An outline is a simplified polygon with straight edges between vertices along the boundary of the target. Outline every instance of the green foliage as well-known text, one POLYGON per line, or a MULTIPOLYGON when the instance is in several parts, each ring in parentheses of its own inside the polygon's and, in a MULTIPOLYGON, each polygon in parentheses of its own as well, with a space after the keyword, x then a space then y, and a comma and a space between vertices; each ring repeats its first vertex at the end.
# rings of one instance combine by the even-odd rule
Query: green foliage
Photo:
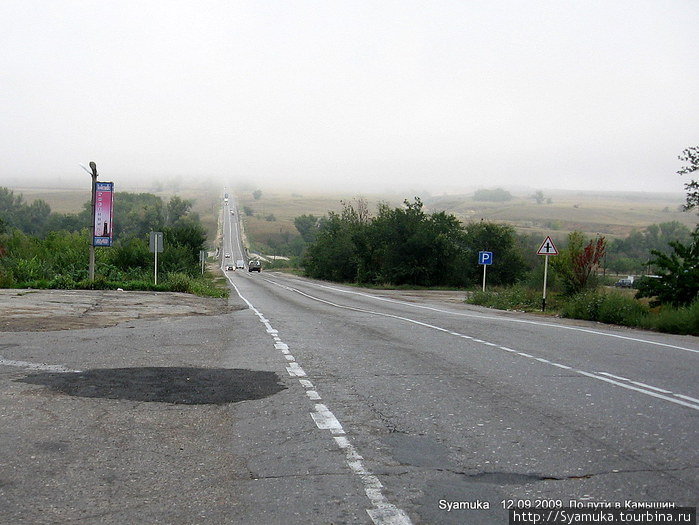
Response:
POLYGON ((697 299, 687 307, 663 307, 657 314, 647 316, 643 321, 641 326, 645 328, 667 333, 690 335, 699 335, 699 299, 697 299))
POLYGON ((595 272, 605 254, 606 244, 604 237, 600 237, 585 244, 585 239, 581 232, 576 231, 569 234, 567 247, 560 251, 559 255, 551 258, 551 265, 560 277, 566 294, 571 296, 596 287, 597 283, 595 272))
POLYGON ((638 326, 649 310, 646 306, 631 297, 616 293, 604 294, 588 291, 575 295, 567 300, 562 307, 561 312, 563 317, 579 319, 631 326, 638 326))
POLYGON ((480 289, 470 293, 467 303, 498 309, 507 310, 518 310, 529 311, 540 309, 542 300, 541 292, 522 285, 517 285, 513 286, 486 290, 485 292, 480 289))
POLYGON ((301 236, 304 242, 311 243, 315 241, 320 225, 320 219, 311 214, 296 217, 294 220, 294 224, 301 236))
POLYGON ((675 306, 686 306, 693 302, 699 295, 699 225, 692 234, 692 243, 684 244, 677 242, 671 242, 672 253, 668 255, 657 251, 652 252, 655 257, 650 263, 656 268, 659 278, 643 278, 638 286, 638 297, 654 297, 653 305, 668 304, 675 306))
POLYGON ((243 206, 243 211, 245 215, 249 217, 254 215, 254 211, 251 207, 247 206, 243 206))
MULTIPOLYGON (((688 164, 676 172, 680 175, 685 175, 699 170, 699 146, 694 146, 684 150, 678 158, 682 161, 688 164)), ((695 180, 690 180, 690 182, 685 184, 685 188, 687 192, 686 203, 684 207, 685 211, 693 208, 699 206, 699 181, 695 180)))
POLYGON ((258 189, 252 192, 252 193, 254 200, 259 200, 262 196, 262 191, 258 189))
POLYGON ((524 262, 519 254, 513 227, 488 223, 477 223, 463 227, 456 217, 442 212, 425 214, 419 197, 412 202, 405 201, 403 208, 391 208, 385 204, 380 205, 376 217, 370 218, 365 202, 361 200, 345 205, 341 214, 331 213, 325 220, 312 222, 313 216, 298 221, 303 231, 310 236, 312 231, 315 238, 306 251, 304 262, 306 274, 314 278, 370 284, 467 287, 477 281, 480 270, 477 264, 477 253, 480 249, 497 251, 498 264, 493 265, 491 283, 496 284, 509 284, 515 282, 526 270, 524 262))

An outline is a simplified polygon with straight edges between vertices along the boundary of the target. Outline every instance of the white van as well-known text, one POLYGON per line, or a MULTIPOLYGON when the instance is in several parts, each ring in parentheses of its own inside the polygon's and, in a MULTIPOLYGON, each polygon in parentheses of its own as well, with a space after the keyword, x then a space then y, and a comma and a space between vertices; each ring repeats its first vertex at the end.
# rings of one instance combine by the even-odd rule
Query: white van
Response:
POLYGON ((244 269, 245 267, 245 265, 244 260, 237 260, 236 263, 236 269, 244 269))

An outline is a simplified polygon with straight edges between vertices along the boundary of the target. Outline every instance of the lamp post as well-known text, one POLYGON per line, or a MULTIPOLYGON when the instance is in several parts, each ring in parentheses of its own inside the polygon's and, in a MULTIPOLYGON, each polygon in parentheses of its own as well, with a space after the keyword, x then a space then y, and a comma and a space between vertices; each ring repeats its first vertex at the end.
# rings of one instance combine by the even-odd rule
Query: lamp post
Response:
POLYGON ((91 161, 89 165, 91 172, 92 185, 91 190, 91 235, 89 253, 89 277, 90 281, 94 281, 95 273, 95 249, 94 245, 95 227, 95 216, 96 194, 96 183, 98 175, 95 162, 91 161))

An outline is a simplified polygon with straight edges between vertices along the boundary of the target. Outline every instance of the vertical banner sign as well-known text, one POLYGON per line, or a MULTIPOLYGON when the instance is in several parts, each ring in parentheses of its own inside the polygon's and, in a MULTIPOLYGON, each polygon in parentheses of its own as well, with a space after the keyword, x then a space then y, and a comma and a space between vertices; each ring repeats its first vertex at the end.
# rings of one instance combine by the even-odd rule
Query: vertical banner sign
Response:
POLYGON ((111 182, 96 182, 95 187, 95 216, 94 229, 93 246, 103 246, 107 247, 112 246, 113 236, 113 205, 113 188, 114 184, 111 182))

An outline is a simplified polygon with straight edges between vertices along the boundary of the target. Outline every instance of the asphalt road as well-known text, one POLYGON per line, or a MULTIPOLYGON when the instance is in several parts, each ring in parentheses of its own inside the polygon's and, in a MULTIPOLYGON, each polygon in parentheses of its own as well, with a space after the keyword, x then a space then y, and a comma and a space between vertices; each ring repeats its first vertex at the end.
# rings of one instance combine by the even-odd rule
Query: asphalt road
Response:
MULTIPOLYGON (((699 424, 698 339, 482 309, 444 300, 442 295, 367 291, 264 271, 260 273, 226 272, 235 293, 219 315, 127 320, 110 327, 41 332, 5 332, 0 341, 0 523, 230 523, 279 524, 508 523, 507 506, 558 506, 666 502, 695 507, 699 498, 699 460, 696 447, 699 424)), ((237 231, 228 209, 224 215, 224 248, 236 253, 237 231)))

